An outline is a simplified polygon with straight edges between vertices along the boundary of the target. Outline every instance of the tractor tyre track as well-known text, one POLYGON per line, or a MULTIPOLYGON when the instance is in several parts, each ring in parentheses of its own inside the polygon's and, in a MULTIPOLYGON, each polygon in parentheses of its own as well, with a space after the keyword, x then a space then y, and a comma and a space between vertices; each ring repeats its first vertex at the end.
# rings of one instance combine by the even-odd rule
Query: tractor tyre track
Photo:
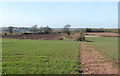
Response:
POLYGON ((118 69, 114 67, 113 68, 112 62, 109 62, 106 58, 105 60, 104 55, 103 57, 100 53, 100 51, 94 50, 95 49, 87 46, 86 46, 84 42, 79 43, 81 44, 80 47, 80 63, 81 61, 80 67, 80 71, 83 71, 82 74, 118 74, 118 69))

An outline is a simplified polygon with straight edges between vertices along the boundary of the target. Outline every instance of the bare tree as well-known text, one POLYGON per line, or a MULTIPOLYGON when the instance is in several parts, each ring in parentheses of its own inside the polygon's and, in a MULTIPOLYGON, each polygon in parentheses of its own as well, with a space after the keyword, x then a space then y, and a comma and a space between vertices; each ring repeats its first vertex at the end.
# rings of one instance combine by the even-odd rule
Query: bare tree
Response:
POLYGON ((48 33, 52 32, 52 29, 48 26, 47 26, 43 28, 44 33, 48 33))
POLYGON ((67 33, 65 34, 70 35, 70 32, 69 27, 72 25, 65 25, 63 29, 63 33, 67 33))
POLYGON ((40 27, 40 32, 42 35, 43 31, 43 27, 40 27))
POLYGON ((31 28, 31 30, 33 33, 37 33, 37 25, 33 25, 31 28))
POLYGON ((9 25, 8 30, 10 34, 11 36, 13 32, 13 30, 14 28, 11 26, 10 27, 9 25))

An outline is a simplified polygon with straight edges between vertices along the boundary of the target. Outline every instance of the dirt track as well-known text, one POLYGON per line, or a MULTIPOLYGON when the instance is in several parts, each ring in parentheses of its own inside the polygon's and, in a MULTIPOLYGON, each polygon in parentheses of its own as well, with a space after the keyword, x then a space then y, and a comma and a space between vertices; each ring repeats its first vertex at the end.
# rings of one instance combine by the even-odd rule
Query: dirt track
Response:
POLYGON ((81 41, 80 51, 81 55, 80 53, 80 59, 81 65, 85 66, 79 69, 84 72, 81 73, 84 74, 118 74, 118 70, 117 67, 115 67, 117 68, 113 67, 112 62, 108 62, 108 60, 104 58, 105 57, 101 55, 99 51, 97 51, 92 48, 87 46, 82 42, 81 41))

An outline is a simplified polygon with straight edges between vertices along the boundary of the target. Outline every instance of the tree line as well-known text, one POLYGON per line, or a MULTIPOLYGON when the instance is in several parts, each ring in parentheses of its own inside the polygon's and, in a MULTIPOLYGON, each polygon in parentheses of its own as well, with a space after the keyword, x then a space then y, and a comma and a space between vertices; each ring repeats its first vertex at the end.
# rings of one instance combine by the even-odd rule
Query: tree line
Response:
POLYGON ((37 25, 35 25, 31 27, 30 31, 35 34, 36 33, 43 34, 47 34, 52 32, 52 28, 49 27, 49 26, 37 28, 37 25))
MULTIPOLYGON (((75 37, 77 41, 85 41, 85 36, 84 35, 85 31, 81 30, 74 30, 74 33, 72 33, 72 31, 70 29, 71 25, 67 24, 69 25, 65 25, 61 31, 60 33, 63 33, 67 35, 68 38, 70 35, 73 35, 73 39, 75 37)), ((52 33, 53 29, 48 26, 44 27, 39 27, 41 28, 36 27, 39 25, 34 25, 30 28, 29 32, 24 32, 21 34, 25 34, 23 35, 28 34, 47 34, 52 33)), ((13 31, 14 27, 10 26, 8 27, 8 31, 10 34, 11 36, 13 33, 13 31)), ((7 33, 4 34, 7 35, 7 33)))
MULTIPOLYGON (((25 32, 22 34, 47 34, 52 32, 52 28, 48 27, 50 26, 42 27, 38 28, 37 25, 33 25, 30 29, 29 31, 31 31, 29 33, 25 32)), ((7 29, 10 35, 12 35, 14 31, 13 32, 14 28, 15 27, 9 26, 7 29)), ((7 35, 7 33, 4 34, 7 35)))

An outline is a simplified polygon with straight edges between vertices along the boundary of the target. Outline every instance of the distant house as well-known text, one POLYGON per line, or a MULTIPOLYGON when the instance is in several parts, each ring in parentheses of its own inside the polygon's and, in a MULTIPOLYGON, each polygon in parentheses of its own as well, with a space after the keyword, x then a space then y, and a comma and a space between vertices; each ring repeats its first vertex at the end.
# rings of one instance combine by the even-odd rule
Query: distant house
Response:
POLYGON ((17 27, 16 29, 15 27, 13 31, 16 32, 26 32, 30 31, 30 28, 21 27, 17 27))

